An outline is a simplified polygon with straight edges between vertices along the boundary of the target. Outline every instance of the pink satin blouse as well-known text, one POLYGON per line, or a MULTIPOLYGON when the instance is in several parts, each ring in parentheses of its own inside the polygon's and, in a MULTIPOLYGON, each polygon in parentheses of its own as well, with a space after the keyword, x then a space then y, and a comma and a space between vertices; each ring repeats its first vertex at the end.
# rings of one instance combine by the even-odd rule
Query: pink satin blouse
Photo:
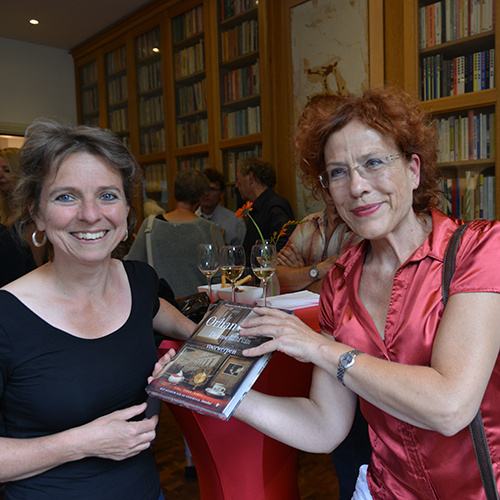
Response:
MULTIPOLYGON (((424 243, 396 273, 383 341, 371 318, 357 296, 357 291, 368 241, 362 242, 341 257, 325 279, 320 300, 320 323, 323 331, 333 335, 339 341, 378 358, 408 364, 426 366, 430 364, 433 343, 443 311, 441 284, 443 258, 447 243, 453 231, 462 222, 449 218, 439 211, 432 209, 433 230, 424 243)), ((451 437, 446 437, 436 432, 421 429, 391 416, 366 401, 361 400, 361 409, 370 426, 370 437, 373 449, 372 459, 368 472, 368 482, 373 499, 426 499, 485 499, 468 428, 451 437)), ((467 229, 458 250, 455 273, 450 288, 450 293, 491 292, 500 293, 500 223, 488 221, 473 221, 467 229)), ((497 480, 500 485, 500 363, 497 359, 481 408, 497 480)))

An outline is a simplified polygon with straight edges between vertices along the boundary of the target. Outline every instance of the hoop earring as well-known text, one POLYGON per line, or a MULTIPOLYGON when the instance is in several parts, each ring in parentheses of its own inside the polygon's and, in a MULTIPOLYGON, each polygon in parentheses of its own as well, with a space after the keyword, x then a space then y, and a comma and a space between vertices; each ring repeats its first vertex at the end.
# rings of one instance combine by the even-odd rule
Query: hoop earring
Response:
POLYGON ((42 232, 43 236, 41 242, 38 242, 36 239, 36 234, 38 230, 36 228, 32 234, 32 241, 34 246, 39 248, 46 244, 47 239, 46 234, 45 232, 42 232))
POLYGON ((129 232, 127 228, 126 230, 126 234, 123 240, 121 241, 127 241, 129 236, 129 232))

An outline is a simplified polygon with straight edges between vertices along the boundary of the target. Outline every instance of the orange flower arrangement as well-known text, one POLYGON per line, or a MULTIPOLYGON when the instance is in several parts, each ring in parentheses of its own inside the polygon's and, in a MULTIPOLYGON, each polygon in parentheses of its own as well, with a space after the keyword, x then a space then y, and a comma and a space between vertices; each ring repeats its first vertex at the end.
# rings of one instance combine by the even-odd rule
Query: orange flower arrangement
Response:
MULTIPOLYGON (((249 212, 253 210, 253 203, 249 201, 236 211, 236 217, 240 218, 247 217, 252 221, 256 228, 262 241, 266 241, 259 227, 249 212)), ((271 239, 271 243, 274 245, 277 245, 280 237, 285 235, 287 227, 295 225, 301 224, 306 221, 290 220, 284 224, 280 232, 275 231, 271 239)))

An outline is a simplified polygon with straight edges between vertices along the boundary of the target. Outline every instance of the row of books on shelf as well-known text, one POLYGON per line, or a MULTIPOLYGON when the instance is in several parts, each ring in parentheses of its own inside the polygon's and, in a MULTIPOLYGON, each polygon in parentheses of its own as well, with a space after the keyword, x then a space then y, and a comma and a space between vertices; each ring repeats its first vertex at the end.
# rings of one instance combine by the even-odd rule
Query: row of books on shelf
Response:
POLYGON ((209 167, 209 160, 208 156, 193 156, 195 157, 178 158, 178 170, 194 169, 202 172, 204 169, 209 167))
POLYGON ((220 0, 220 17, 222 21, 251 9, 258 6, 258 0, 220 0))
POLYGON ((145 187, 146 191, 152 192, 153 191, 162 191, 162 183, 166 181, 167 177, 167 168, 165 163, 153 163, 145 166, 145 179, 146 183, 145 187))
POLYGON ((423 49, 448 42, 475 35, 493 29, 495 20, 495 0, 442 0, 419 8, 419 48, 423 49))
POLYGON ((246 97, 259 94, 260 92, 260 65, 258 59, 256 63, 247 67, 237 69, 229 72, 223 76, 223 81, 222 90, 224 103, 240 99, 246 97))
POLYGON ((99 106, 98 97, 98 91, 97 87, 96 87, 83 91, 81 95, 82 108, 83 114, 89 114, 98 111, 99 106))
POLYGON ((145 131, 140 133, 140 148, 141 154, 147 154, 160 152, 165 151, 166 147, 165 142, 165 131, 163 127, 155 129, 149 129, 145 131))
POLYGON ((421 94, 423 100, 427 100, 489 89, 495 87, 495 49, 490 49, 467 55, 446 59, 440 54, 423 58, 421 65, 421 94))
POLYGON ((109 106, 119 102, 124 101, 128 98, 128 87, 126 74, 108 82, 108 96, 109 106))
POLYGON ((161 65, 161 61, 157 60, 150 64, 142 65, 138 68, 137 77, 138 92, 146 92, 160 88, 161 88, 162 84, 161 65))
POLYGON ((205 69, 204 48, 204 41, 202 38, 198 43, 194 45, 181 50, 174 54, 174 67, 176 80, 204 70, 205 69))
POLYGON ((258 25, 258 20, 251 20, 249 21, 245 21, 231 29, 221 32, 221 60, 225 62, 252 52, 259 50, 258 25))
POLYGON ((173 44, 178 43, 184 39, 203 31, 204 27, 203 22, 203 6, 199 5, 183 14, 172 19, 172 30, 173 44))
POLYGON ((262 144, 257 144, 251 148, 238 150, 228 150, 224 155, 224 170, 225 178, 230 182, 236 182, 236 173, 238 169, 241 162, 246 158, 255 156, 258 157, 262 157, 262 144))
POLYGON ((475 110, 469 110, 467 115, 456 116, 452 116, 445 118, 437 119, 436 123, 439 135, 439 145, 438 162, 444 162, 464 161, 495 158, 495 113, 482 113, 475 110))
POLYGON ((160 46, 160 33, 159 28, 156 28, 140 36, 136 40, 136 56, 138 60, 141 60, 152 56, 157 54, 159 50, 160 46), (156 52, 153 50, 155 48, 156 52))
POLYGON ((206 143, 208 142, 208 122, 206 118, 197 118, 197 119, 177 124, 176 130, 177 134, 177 143, 178 147, 184 147, 197 144, 206 143))
POLYGON ((125 107, 116 109, 109 113, 109 127, 113 132, 117 133, 127 131, 129 130, 129 126, 128 109, 125 107))
POLYGON ((139 97, 139 126, 145 126, 152 125, 163 121, 164 114, 163 113, 163 97, 162 94, 148 98, 144 97, 139 97))
POLYGON ((207 93, 206 78, 205 78, 189 86, 185 86, 181 87, 176 90, 177 106, 178 115, 184 115, 208 108, 207 107, 207 93))
POLYGON ((443 179, 441 187, 442 193, 442 209, 444 213, 450 216, 464 220, 471 220, 477 218, 482 218, 491 220, 495 219, 495 176, 475 171, 465 171, 465 177, 443 179))
POLYGON ((81 67, 80 70, 80 78, 81 82, 80 83, 82 87, 98 83, 97 82, 98 77, 97 70, 97 65, 95 61, 93 62, 81 67))
POLYGON ((110 75, 126 68, 126 53, 125 46, 123 46, 118 49, 106 54, 106 71, 108 75, 110 75))
POLYGON ((257 106, 222 114, 223 124, 223 138, 232 138, 261 132, 261 123, 260 106, 257 106))

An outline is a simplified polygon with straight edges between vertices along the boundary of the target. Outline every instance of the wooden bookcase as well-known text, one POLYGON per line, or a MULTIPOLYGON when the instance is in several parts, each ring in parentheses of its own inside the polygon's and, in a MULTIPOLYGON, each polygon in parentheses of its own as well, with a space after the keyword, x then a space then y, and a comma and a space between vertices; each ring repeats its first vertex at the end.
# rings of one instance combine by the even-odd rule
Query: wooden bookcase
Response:
MULTIPOLYGON (((447 0, 440 2, 429 0, 407 0, 403 2, 387 0, 385 7, 386 80, 390 83, 401 86, 411 93, 420 97, 422 107, 435 117, 440 133, 440 164, 444 179, 456 179, 461 191, 458 205, 467 208, 460 216, 468 219, 484 215, 490 218, 500 218, 500 165, 497 154, 500 137, 500 111, 496 85, 500 67, 498 60, 500 43, 493 25, 491 12, 500 12, 500 2, 496 0, 477 2, 470 0, 447 0), (484 212, 479 213, 479 198, 485 199, 487 190, 486 182, 491 180, 494 189, 492 215, 484 206, 484 212), (478 80, 474 86, 474 58, 491 70, 492 76, 484 74, 482 83, 480 71, 478 80), (494 62, 488 66, 488 60, 494 52, 494 62), (478 181, 485 182, 480 189, 478 181)), ((450 181, 442 187, 450 195, 450 181)))
POLYGON ((270 89, 268 83, 264 84, 269 57, 266 0, 158 0, 103 34, 72 51, 75 62, 78 117, 79 123, 108 128, 119 135, 144 169, 144 186, 136 207, 141 219, 143 199, 148 198, 168 208, 173 208, 173 178, 177 170, 187 168, 205 169, 208 165, 223 172, 228 183, 226 204, 234 210, 237 202, 234 190, 235 172, 239 161, 251 154, 270 158, 270 89))

